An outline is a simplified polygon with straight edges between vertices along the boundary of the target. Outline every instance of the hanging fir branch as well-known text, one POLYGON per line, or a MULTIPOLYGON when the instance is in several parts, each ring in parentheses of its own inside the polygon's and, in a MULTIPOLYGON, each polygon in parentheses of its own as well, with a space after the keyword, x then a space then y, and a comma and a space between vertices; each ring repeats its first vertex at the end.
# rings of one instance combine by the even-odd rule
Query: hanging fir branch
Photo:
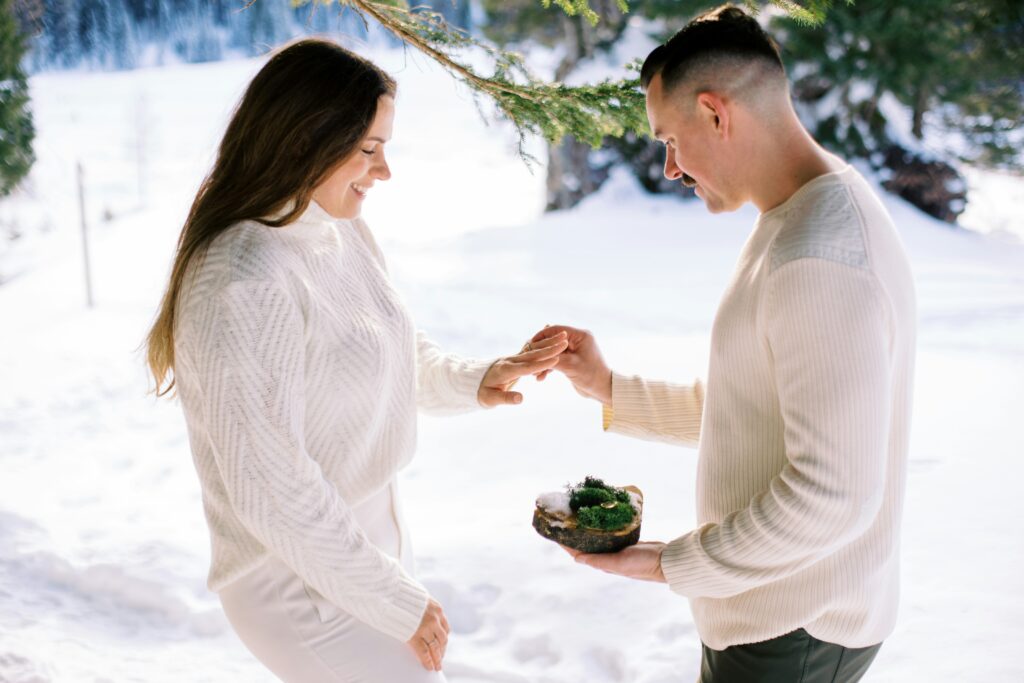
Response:
MULTIPOLYGON (((477 93, 485 95, 495 102, 500 116, 513 123, 520 135, 520 153, 527 158, 522 145, 528 134, 538 134, 555 144, 568 134, 597 149, 605 137, 621 137, 630 131, 640 135, 648 135, 643 93, 636 76, 615 81, 607 79, 599 83, 576 86, 547 82, 530 73, 521 55, 495 47, 451 26, 437 13, 421 7, 410 8, 403 0, 291 0, 293 5, 300 6, 315 2, 322 5, 336 5, 356 11, 365 21, 371 19, 402 41, 427 55, 477 93), (492 74, 481 74, 460 56, 473 49, 481 50, 493 61, 492 74)), ((801 3, 791 0, 767 0, 801 22, 820 23, 833 0, 811 0, 801 3)), ((580 16, 595 25, 600 18, 587 0, 538 0, 546 8, 555 5, 570 16, 580 16)), ((744 0, 744 4, 756 12, 765 1, 744 0)), ((628 12, 628 0, 614 0, 621 11, 628 12)), ((635 72, 640 69, 637 62, 628 67, 635 72)))
MULTIPOLYGON (((382 0, 317 0, 323 4, 330 4, 334 1, 359 13, 364 19, 371 19, 401 40, 427 55, 477 93, 485 95, 495 102, 500 116, 514 124, 520 135, 520 153, 527 135, 533 132, 555 143, 569 133, 596 148, 605 136, 620 137, 630 130, 641 134, 647 127, 643 98, 636 78, 576 86, 547 82, 532 74, 519 54, 494 47, 450 25, 437 12, 382 0), (492 74, 481 74, 460 56, 474 49, 483 51, 492 62, 492 74)), ((568 13, 580 13, 587 18, 592 11, 585 0, 546 0, 547 5, 554 2, 568 13)), ((308 4, 309 0, 298 0, 297 4, 308 4)))
MULTIPOLYGON (((541 0, 542 5, 546 9, 550 8, 553 2, 559 7, 569 16, 581 16, 593 25, 597 24, 599 20, 599 15, 590 6, 588 0, 541 0)), ((623 13, 628 13, 629 10, 627 0, 616 0, 616 4, 623 13)))
MULTIPOLYGON (((834 5, 833 0, 812 0, 802 3, 791 0, 771 0, 770 4, 779 8, 799 23, 810 26, 818 26, 822 24, 828 11, 834 5)), ((763 2, 759 3, 752 0, 744 0, 744 4, 755 13, 760 9, 759 5, 766 4, 763 2)), ((845 0, 846 4, 853 4, 853 0, 845 0)))

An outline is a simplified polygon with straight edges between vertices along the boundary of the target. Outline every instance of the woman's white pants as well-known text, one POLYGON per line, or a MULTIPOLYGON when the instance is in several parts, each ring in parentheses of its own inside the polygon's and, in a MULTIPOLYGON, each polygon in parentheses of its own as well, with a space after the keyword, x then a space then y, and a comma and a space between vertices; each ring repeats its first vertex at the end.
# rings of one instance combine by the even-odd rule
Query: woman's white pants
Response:
MULTIPOLYGON (((281 680, 291 683, 445 683, 444 674, 425 670, 407 645, 368 626, 327 601, 276 557, 271 557, 264 564, 221 590, 218 595, 229 622, 248 649, 281 680)), ((370 539, 385 552, 398 558, 411 574, 411 554, 407 537, 403 532, 393 484, 352 510, 370 539)))

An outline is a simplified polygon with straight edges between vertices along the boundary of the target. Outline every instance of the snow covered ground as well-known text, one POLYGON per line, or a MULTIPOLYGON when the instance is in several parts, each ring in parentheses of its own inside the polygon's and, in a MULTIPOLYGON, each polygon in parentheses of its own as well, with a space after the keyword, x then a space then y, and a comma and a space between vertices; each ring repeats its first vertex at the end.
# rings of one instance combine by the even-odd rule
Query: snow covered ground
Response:
MULTIPOLYGON (((237 640, 205 586, 208 540, 182 418, 176 404, 146 396, 147 380, 138 350, 161 292, 177 232, 234 102, 260 62, 256 60, 107 74, 51 73, 32 78, 40 158, 26 195, 0 205, 0 227, 18 219, 26 235, 19 249, 0 255, 0 641, 0 681, 270 681, 237 640), (74 171, 76 159, 85 165, 96 308, 85 309, 74 171), (135 180, 141 146, 145 183, 135 180)), ((513 352, 544 323, 573 323, 593 329, 614 368, 684 381, 704 373, 714 308, 756 214, 751 210, 712 218, 700 204, 646 196, 622 175, 575 211, 541 217, 543 172, 531 175, 514 154, 515 137, 506 126, 485 126, 467 94, 425 61, 393 50, 373 53, 399 79, 401 91, 391 161, 394 179, 374 190, 365 210, 420 326, 452 350, 484 356, 513 352)), ((455 630, 445 667, 452 683, 690 682, 696 678, 700 646, 686 602, 661 586, 628 582, 578 566, 529 527, 534 497, 590 473, 641 487, 646 495, 644 538, 666 540, 693 528, 695 452, 601 433, 598 406, 579 397, 555 375, 543 384, 523 382, 524 405, 447 419, 422 419, 419 456, 400 478, 422 578, 442 603, 455 630)), ((920 323, 916 402, 904 536, 904 593, 899 624, 866 679, 869 683, 959 680, 999 683, 1024 680, 1017 650, 1024 637, 1023 459, 1019 423, 1024 381, 1024 247, 1004 238, 953 230, 886 196, 909 252, 917 279, 920 323)), ((1024 234, 1024 226, 1009 223, 998 230, 1024 234)))

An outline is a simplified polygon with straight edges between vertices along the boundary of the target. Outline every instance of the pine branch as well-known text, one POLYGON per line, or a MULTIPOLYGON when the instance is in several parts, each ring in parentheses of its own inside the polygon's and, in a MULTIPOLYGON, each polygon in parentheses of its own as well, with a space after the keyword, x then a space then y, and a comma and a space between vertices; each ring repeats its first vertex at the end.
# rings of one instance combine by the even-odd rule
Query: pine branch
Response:
MULTIPOLYGON (((770 4, 782 10, 798 23, 813 27, 819 26, 823 23, 828 12, 834 4, 834 0, 809 0, 803 3, 792 0, 767 0, 770 4)), ((758 4, 765 4, 763 0, 760 3, 756 0, 744 0, 745 4, 756 13, 759 9, 758 4)), ((844 0, 846 4, 850 5, 854 4, 854 0, 844 0)))
MULTIPOLYGON (((435 12, 379 0, 337 0, 338 4, 372 19, 399 39, 424 53, 476 92, 487 96, 497 105, 501 117, 513 123, 520 136, 520 154, 528 159, 523 147, 528 134, 538 134, 555 144, 568 134, 597 148, 605 136, 620 137, 628 131, 644 134, 647 126, 643 96, 636 78, 577 86, 546 82, 531 73, 520 55, 488 45, 449 25, 435 12), (457 55, 473 49, 482 50, 493 62, 493 73, 488 76, 480 73, 457 55)), ((590 8, 585 0, 541 0, 549 4, 555 1, 565 12, 576 11, 584 15, 590 8)), ((310 0, 299 0, 296 4, 306 4, 310 0)))
MULTIPOLYGON (((599 15, 590 7, 588 0, 541 0, 542 5, 546 9, 550 8, 553 2, 566 13, 570 17, 580 15, 592 25, 596 25, 600 19, 599 15)), ((623 13, 628 13, 629 9, 627 0, 616 0, 616 4, 623 13)))
MULTIPOLYGON (((520 137, 519 152, 527 160, 531 159, 523 150, 528 134, 539 134, 555 145, 567 134, 597 149, 605 137, 621 137, 630 131, 642 137, 648 134, 643 94, 637 77, 577 86, 546 82, 531 73, 520 55, 497 48, 447 24, 441 15, 421 7, 411 8, 402 0, 290 0, 294 6, 301 6, 313 2, 353 9, 365 22, 368 16, 400 40, 424 53, 469 87, 473 93, 487 96, 497 105, 499 116, 513 123, 520 137), (469 65, 459 54, 480 49, 493 61, 493 73, 485 76, 469 65)), ((833 0, 743 0, 755 11, 766 2, 779 7, 800 23, 820 24, 833 0)), ((581 16, 593 25, 600 19, 587 0, 538 0, 546 8, 556 5, 569 16, 581 16)), ((628 0, 615 0, 621 12, 629 12, 628 0)), ((638 73, 640 64, 635 63, 629 67, 638 73)))

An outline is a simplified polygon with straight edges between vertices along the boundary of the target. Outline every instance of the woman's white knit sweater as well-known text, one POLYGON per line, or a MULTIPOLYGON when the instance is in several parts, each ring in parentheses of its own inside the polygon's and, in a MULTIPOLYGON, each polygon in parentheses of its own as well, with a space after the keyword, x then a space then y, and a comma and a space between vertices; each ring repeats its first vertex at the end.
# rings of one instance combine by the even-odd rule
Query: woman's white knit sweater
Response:
POLYGON ((490 362, 467 361, 443 353, 414 330, 409 314, 390 283, 379 250, 362 220, 336 220, 313 202, 297 222, 278 229, 247 221, 230 227, 213 241, 200 265, 192 269, 178 305, 175 338, 175 376, 202 490, 212 547, 209 587, 216 592, 275 554, 325 598, 383 632, 405 642, 417 629, 429 598, 426 589, 403 571, 398 561, 373 545, 353 518, 351 508, 385 487, 415 453, 416 411, 457 412, 478 407, 477 390, 490 362))
POLYGON ((821 640, 859 648, 881 642, 894 628, 899 588, 899 543, 908 449, 916 322, 914 287, 906 255, 888 214, 864 179, 851 167, 813 179, 782 205, 762 215, 744 248, 713 325, 708 383, 684 386, 613 374, 613 407, 605 413, 606 428, 631 435, 699 445, 697 481, 697 529, 667 544, 661 566, 672 590, 689 597, 702 641, 714 649, 762 641, 802 628, 821 640))

